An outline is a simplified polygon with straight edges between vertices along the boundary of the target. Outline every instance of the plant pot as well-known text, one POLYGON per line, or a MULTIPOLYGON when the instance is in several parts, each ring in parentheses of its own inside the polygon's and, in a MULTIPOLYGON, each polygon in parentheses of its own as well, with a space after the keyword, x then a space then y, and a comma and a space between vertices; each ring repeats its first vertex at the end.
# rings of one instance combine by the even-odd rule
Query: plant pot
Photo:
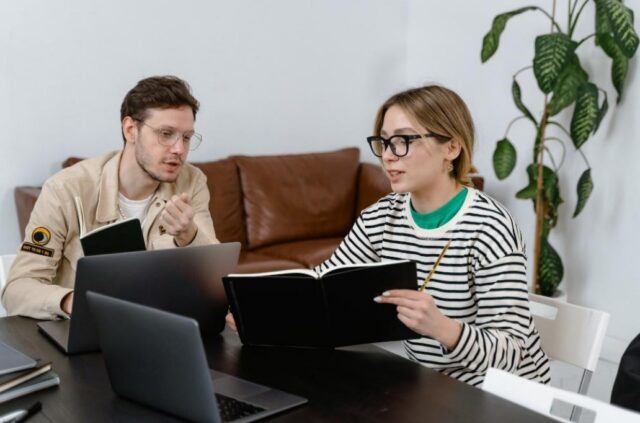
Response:
POLYGON ((569 301, 568 300, 567 292, 565 290, 561 289, 557 289, 553 295, 552 298, 559 301, 565 302, 569 301))

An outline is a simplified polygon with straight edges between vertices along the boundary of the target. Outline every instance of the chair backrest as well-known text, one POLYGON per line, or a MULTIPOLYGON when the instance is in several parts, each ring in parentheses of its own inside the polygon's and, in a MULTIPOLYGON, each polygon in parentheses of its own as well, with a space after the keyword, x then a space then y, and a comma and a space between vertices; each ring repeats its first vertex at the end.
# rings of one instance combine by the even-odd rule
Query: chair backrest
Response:
POLYGON ((529 294, 530 308, 537 328, 540 334, 542 347, 549 357, 583 368, 591 372, 595 371, 609 320, 609 313, 571 304, 535 294, 529 294))
POLYGON ((489 368, 481 389, 537 412, 561 421, 569 421, 550 413, 554 399, 591 411, 595 414, 594 423, 607 422, 627 423, 640 422, 640 415, 589 397, 580 394, 559 389, 551 386, 538 383, 495 368, 489 368))
MULTIPOLYGON (((0 255, 0 291, 3 289, 8 276, 9 271, 14 260, 16 256, 14 253, 10 255, 0 255)), ((0 317, 6 316, 6 311, 0 303, 0 317)))

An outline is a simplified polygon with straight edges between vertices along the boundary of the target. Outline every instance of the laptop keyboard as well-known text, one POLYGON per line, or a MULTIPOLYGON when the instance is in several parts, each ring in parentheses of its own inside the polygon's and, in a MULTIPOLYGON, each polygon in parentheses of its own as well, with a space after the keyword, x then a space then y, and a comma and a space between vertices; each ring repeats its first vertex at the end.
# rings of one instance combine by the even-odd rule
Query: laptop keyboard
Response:
POLYGON ((218 393, 214 393, 216 398, 221 419, 225 422, 230 422, 242 418, 247 417, 266 410, 264 408, 258 407, 226 396, 218 393))

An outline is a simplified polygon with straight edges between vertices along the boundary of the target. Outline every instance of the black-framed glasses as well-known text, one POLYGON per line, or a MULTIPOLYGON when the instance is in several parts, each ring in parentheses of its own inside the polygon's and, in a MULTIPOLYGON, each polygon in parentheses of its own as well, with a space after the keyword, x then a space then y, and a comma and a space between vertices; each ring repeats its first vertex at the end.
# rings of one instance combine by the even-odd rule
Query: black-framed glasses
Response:
POLYGON ((153 130, 156 135, 159 144, 166 147, 171 147, 177 143, 181 139, 188 150, 192 151, 198 148, 202 141, 202 136, 199 134, 193 131, 182 133, 169 128, 156 128, 143 121, 135 119, 139 122, 153 130))
POLYGON ((381 157, 386 149, 390 147, 393 154, 398 157, 402 157, 408 154, 410 144, 424 138, 434 138, 441 142, 449 141, 451 137, 433 133, 428 133, 424 134, 400 135, 395 135, 387 139, 381 136, 373 136, 367 137, 367 141, 373 154, 377 157, 381 157))

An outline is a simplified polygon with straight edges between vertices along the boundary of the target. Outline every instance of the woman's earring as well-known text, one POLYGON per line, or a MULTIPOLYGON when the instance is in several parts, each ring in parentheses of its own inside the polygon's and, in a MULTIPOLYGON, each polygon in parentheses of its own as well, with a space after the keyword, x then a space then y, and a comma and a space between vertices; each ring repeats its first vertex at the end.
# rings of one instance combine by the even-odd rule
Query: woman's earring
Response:
POLYGON ((449 163, 447 167, 447 169, 449 173, 453 172, 454 168, 453 164, 451 163, 449 163))

